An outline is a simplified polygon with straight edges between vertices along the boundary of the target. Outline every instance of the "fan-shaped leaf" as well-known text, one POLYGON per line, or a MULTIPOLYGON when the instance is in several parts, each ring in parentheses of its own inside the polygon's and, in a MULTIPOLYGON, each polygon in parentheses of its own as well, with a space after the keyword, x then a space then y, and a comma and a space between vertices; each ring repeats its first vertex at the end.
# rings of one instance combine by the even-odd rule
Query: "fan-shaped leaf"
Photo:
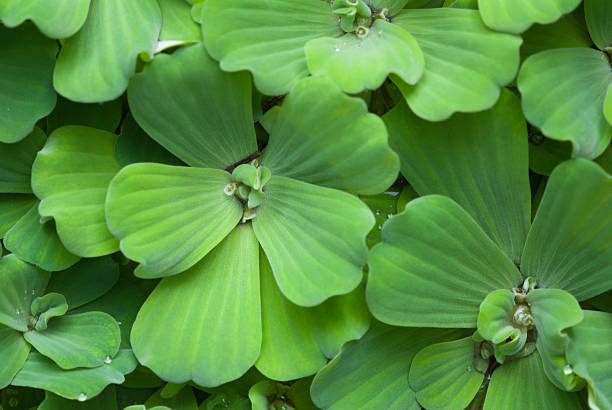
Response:
POLYGON ((601 154, 612 139, 612 126, 607 122, 602 109, 607 90, 612 82, 612 73, 607 57, 600 51, 582 47, 546 50, 531 56, 524 63, 519 74, 517 82, 522 95, 522 107, 528 121, 541 129, 543 134, 551 138, 564 141, 568 140, 572 142, 574 155, 591 159, 601 154))
POLYGON ((100 102, 113 100, 121 95, 127 87, 128 81, 135 71, 137 57, 141 52, 153 57, 161 27, 161 13, 157 0, 91 0, 89 13, 82 29, 75 35, 64 42, 58 57, 53 79, 55 89, 66 98, 79 102, 100 102))
POLYGON ((30 345, 25 341, 20 333, 15 330, 0 325, 0 360, 3 364, 0 368, 0 388, 3 389, 10 384, 16 373, 21 369, 27 358, 30 351, 30 345))
POLYGON ((580 403, 578 395, 557 389, 546 377, 539 354, 536 352, 524 358, 510 361, 499 367, 493 372, 488 389, 484 405, 484 410, 514 409, 563 410, 572 410, 584 408, 580 403))
MULTIPOLYGON (((56 42, 44 37, 32 24, 26 24, 21 27, 10 29, 0 25, 0 43, 2 47, 0 51, 0 59, 2 63, 0 67, 0 110, 3 114, 0 118, 0 142, 7 143, 13 143, 21 140, 33 131, 34 123, 51 112, 56 102, 56 95, 52 86, 52 72, 58 47, 56 42)), ((0 4, 0 15, 4 6, 0 4)))
POLYGON ((325 364, 328 358, 335 356, 346 341, 360 338, 366 331, 369 325, 370 319, 363 297, 363 292, 360 288, 347 295, 333 297, 317 307, 305 308, 295 305, 284 297, 275 282, 270 265, 263 251, 260 255, 260 264, 262 295, 263 342, 260 356, 256 364, 258 370, 271 379, 286 381, 312 375, 325 364))
POLYGON ((36 127, 27 137, 17 143, 7 144, 0 143, 0 192, 5 193, 32 193, 30 184, 32 163, 33 163, 37 152, 44 146, 46 136, 43 131, 36 127))
POLYGON ((0 258, 0 297, 0 323, 19 331, 24 332, 28 330, 28 319, 30 315, 31 302, 43 293, 49 280, 50 274, 22 261, 16 255, 8 255, 0 258))
POLYGON ((53 38, 61 39, 69 37, 76 33, 82 26, 86 19, 90 4, 90 0, 31 0, 27 1, 15 0, 4 0, 0 6, 0 20, 8 27, 15 27, 21 24, 26 20, 30 20, 34 22, 38 28, 45 36, 53 38))
POLYGON ((141 264, 135 271, 136 276, 147 278, 168 276, 182 272, 195 264, 213 248, 236 226, 242 215, 242 206, 237 198, 224 194, 224 187, 231 182, 230 174, 222 170, 181 167, 147 163, 131 165, 122 169, 113 180, 108 191, 106 211, 109 228, 120 241, 122 253, 141 264))
POLYGON ((606 0, 584 0, 584 8, 586 21, 590 35, 594 42, 600 50, 608 50, 612 49, 612 3, 606 0))
POLYGON ((456 203, 443 196, 432 195, 415 199, 407 204, 404 212, 388 220, 383 227, 382 242, 371 249, 369 261, 370 269, 366 294, 369 308, 376 318, 392 325, 445 327, 454 328, 462 327, 471 328, 476 327, 479 305, 492 290, 516 287, 520 280, 520 273, 512 263, 488 237, 470 216, 456 203))
POLYGON ((519 65, 519 49, 522 41, 519 37, 491 31, 482 22, 477 11, 464 9, 435 8, 431 9, 405 9, 393 19, 393 23, 398 25, 415 37, 425 57, 425 72, 416 85, 410 85, 394 76, 393 81, 398 85, 411 108, 418 116, 431 121, 439 121, 447 119, 455 112, 472 112, 479 111, 492 107, 499 98, 500 88, 514 79, 519 65))
POLYGON ((460 335, 457 330, 437 329, 405 328, 393 327, 374 321, 370 329, 360 340, 347 343, 336 357, 318 372, 314 380, 311 389, 312 398, 319 407, 327 409, 367 408, 375 409, 398 408, 416 410, 421 408, 416 402, 415 395, 408 384, 408 371, 414 355, 421 349, 431 344, 454 339, 460 335))
POLYGON ((587 381, 591 408, 612 409, 612 354, 612 314, 608 313, 586 310, 584 314, 584 320, 576 326, 567 330, 570 341, 567 350, 567 358, 572 367, 574 372, 587 381))
POLYGON ((396 178, 399 164, 396 154, 388 147, 386 133, 383 122, 374 115, 367 112, 367 108, 362 100, 349 97, 341 93, 333 83, 323 78, 309 78, 297 84, 289 96, 285 99, 272 128, 270 138, 261 163, 269 168, 273 175, 290 177, 311 183, 363 194, 376 194, 389 187, 396 178))
POLYGON ((68 399, 78 399, 83 401, 96 396, 109 384, 121 384, 125 380, 124 375, 133 371, 138 363, 130 350, 120 350, 117 356, 113 358, 111 363, 93 368, 80 368, 69 370, 62 369, 41 354, 35 352, 31 352, 23 367, 13 380, 12 385, 32 387, 49 391, 68 399))
POLYGON ((162 280, 141 308, 131 333, 131 341, 140 363, 150 368, 163 379, 175 383, 180 383, 192 380, 198 385, 211 387, 236 379, 246 372, 255 362, 260 353, 261 341, 261 316, 257 242, 250 225, 238 225, 230 235, 199 263, 183 274, 162 280))
POLYGON ((419 351, 413 358, 409 375, 409 384, 416 393, 416 398, 420 405, 429 409, 461 409, 466 407, 472 400, 478 391, 484 379, 485 375, 474 368, 474 342, 471 336, 453 341, 434 344, 419 351))
POLYGON ((225 168, 253 154, 257 149, 256 140, 253 126, 250 79, 246 73, 231 74, 222 72, 216 63, 207 55, 203 45, 199 44, 179 49, 171 55, 160 55, 131 81, 128 93, 129 106, 137 122, 150 136, 176 156, 191 166, 214 168, 225 168))
POLYGON ((612 266, 610 262, 612 255, 612 178, 597 165, 589 161, 579 159, 564 162, 555 169, 548 181, 546 189, 527 239, 521 265, 521 270, 525 276, 532 276, 537 279, 540 286, 548 288, 560 288, 569 292, 580 301, 595 296, 612 288, 612 266))
POLYGON ((203 16, 203 28, 206 47, 211 56, 220 61, 221 68, 226 71, 248 70, 252 72, 256 86, 264 95, 280 95, 288 92, 296 82, 309 75, 303 47, 309 40, 324 37, 339 37, 342 33, 333 14, 329 3, 320 1, 280 0, 211 0, 205 2, 203 16))
POLYGON ((118 242, 109 231, 106 225, 104 210, 104 203, 109 182, 119 168, 114 158, 114 147, 116 136, 108 132, 81 126, 66 126, 56 130, 50 135, 44 148, 38 153, 32 169, 32 190, 41 200, 39 212, 42 217, 51 217, 55 219, 58 234, 66 249, 76 255, 84 257, 92 257, 105 255, 118 251, 118 242))
POLYGON ((580 0, 542 0, 535 2, 528 0, 479 0, 478 3, 481 16, 485 23, 490 27, 495 30, 514 33, 520 33, 524 31, 534 23, 547 24, 551 23, 557 20, 564 14, 571 12, 580 4, 580 0))
POLYGON ((265 202, 256 209, 257 215, 253 221, 253 227, 258 240, 267 256, 279 288, 290 301, 301 306, 315 306, 332 296, 348 293, 360 283, 362 278, 362 266, 366 262, 367 252, 365 237, 374 224, 374 218, 367 206, 353 196, 344 192, 305 183, 288 178, 273 176, 265 187, 265 202))
POLYGON ((515 262, 519 261, 530 222, 530 194, 528 174, 527 134, 518 99, 508 91, 504 91, 499 101, 492 110, 475 114, 458 114, 443 123, 432 123, 420 119, 410 112, 404 104, 400 104, 384 117, 389 131, 391 147, 400 155, 403 174, 419 194, 444 194, 455 200, 476 219, 485 231, 515 262))
POLYGON ((120 330, 115 320, 108 314, 101 312, 86 312, 86 313, 62 316, 49 321, 47 328, 41 331, 33 330, 24 333, 24 338, 40 353, 50 358, 62 369, 71 369, 79 367, 97 367, 103 365, 113 358, 119 350, 120 340, 120 330))

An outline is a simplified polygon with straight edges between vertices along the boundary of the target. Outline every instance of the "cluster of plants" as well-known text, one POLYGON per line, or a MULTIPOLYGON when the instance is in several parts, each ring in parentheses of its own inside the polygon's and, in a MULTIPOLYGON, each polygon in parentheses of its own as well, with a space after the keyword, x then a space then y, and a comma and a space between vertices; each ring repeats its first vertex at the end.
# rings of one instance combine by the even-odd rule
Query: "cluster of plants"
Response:
POLYGON ((0 401, 0 410, 139 409, 434 409, 537 410, 612 409, 612 1, 601 0, 0 0, 0 401))

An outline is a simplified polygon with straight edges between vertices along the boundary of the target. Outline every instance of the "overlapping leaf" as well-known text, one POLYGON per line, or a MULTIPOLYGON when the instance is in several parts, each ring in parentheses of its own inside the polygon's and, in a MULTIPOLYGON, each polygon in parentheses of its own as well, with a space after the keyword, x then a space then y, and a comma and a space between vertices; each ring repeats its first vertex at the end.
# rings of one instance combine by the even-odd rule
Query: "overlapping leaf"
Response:
POLYGON ((5 0, 0 5, 0 19, 5 26, 10 27, 15 27, 21 24, 26 20, 32 20, 41 32, 48 37, 61 39, 69 37, 76 33, 82 26, 85 22, 88 12, 90 4, 90 0, 35 0, 28 1, 14 0, 5 0))

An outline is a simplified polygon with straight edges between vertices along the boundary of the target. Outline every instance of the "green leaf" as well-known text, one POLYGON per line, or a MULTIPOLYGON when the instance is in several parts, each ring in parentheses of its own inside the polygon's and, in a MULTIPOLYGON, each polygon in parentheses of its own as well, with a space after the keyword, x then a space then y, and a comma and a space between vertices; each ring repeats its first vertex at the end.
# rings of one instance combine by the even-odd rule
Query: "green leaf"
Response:
POLYGON ((396 178, 399 166, 397 155, 388 147, 386 130, 382 121, 376 116, 367 112, 367 107, 363 100, 346 96, 329 80, 314 77, 301 81, 285 99, 270 133, 270 139, 264 153, 262 164, 269 168, 272 175, 290 177, 314 184, 365 194, 377 194, 390 186, 396 178))
POLYGON ((606 0, 584 0, 584 9, 586 21, 589 33, 594 42, 601 51, 612 50, 612 4, 606 0))
POLYGON ((388 220, 383 227, 381 243, 372 248, 369 260, 370 268, 366 293, 369 308, 376 318, 389 324, 407 326, 457 327, 476 328, 479 304, 492 290, 516 287, 520 281, 520 273, 512 263, 488 237, 472 218, 458 205, 447 197, 433 195, 415 199, 407 204, 404 212, 388 220))
POLYGON ((423 76, 416 85, 409 85, 395 76, 390 77, 402 92, 411 109, 420 117, 430 121, 439 121, 447 119, 455 112, 473 112, 485 110, 493 106, 499 98, 500 88, 513 80, 519 66, 519 50, 522 40, 516 36, 491 31, 482 22, 476 10, 444 8, 432 9, 405 9, 393 19, 393 23, 398 25, 415 37, 425 57, 425 70, 423 76))
POLYGON ((389 408, 418 410, 420 406, 416 403, 415 394, 409 387, 407 374, 414 355, 422 348, 431 344, 455 338, 459 335, 456 330, 438 329, 405 328, 393 327, 374 321, 370 329, 360 340, 350 342, 344 345, 340 353, 316 374, 311 390, 313 400, 320 408, 333 409, 366 408, 376 409, 389 408))
POLYGON ((109 188, 106 203, 106 212, 109 229, 120 241, 121 250, 127 257, 140 263, 135 273, 138 277, 149 278, 168 276, 182 272, 195 264, 220 242, 236 226, 242 215, 242 206, 237 198, 224 194, 224 187, 232 181, 228 172, 219 170, 181 167, 158 164, 144 163, 130 165, 122 169, 113 180, 109 188))
POLYGON ((0 67, 0 110, 4 113, 0 119, 0 143, 13 143, 21 140, 32 132, 36 122, 51 112, 56 102, 56 95, 52 86, 52 72, 58 47, 56 42, 44 37, 30 23, 12 30, 0 25, 0 60, 4 62, 0 67))
POLYGON ((255 365, 260 372, 271 379, 287 381, 312 375, 326 363, 328 358, 335 356, 346 341, 360 338, 366 331, 371 320, 363 296, 363 290, 359 288, 351 293, 331 298, 320 305, 312 308, 306 308, 295 305, 284 297, 275 282, 270 265, 263 251, 260 256, 261 287, 263 330, 263 337, 261 353, 255 365))
POLYGON ((3 364, 0 368, 0 389, 3 389, 9 385, 13 378, 22 367, 26 360, 30 351, 30 345, 25 341, 20 333, 15 330, 0 325, 0 360, 3 364))
POLYGON ((82 104, 73 102, 60 96, 58 99, 56 107, 46 120, 47 126, 47 132, 50 133, 60 127, 67 125, 81 125, 108 131, 114 133, 122 119, 122 98, 105 103, 82 104))
POLYGON ((270 408, 286 408, 285 402, 276 398, 279 396, 285 396, 288 386, 269 380, 262 380, 250 388, 248 395, 251 402, 253 410, 266 410, 270 408))
POLYGON ((57 293, 48 293, 43 296, 38 297, 32 301, 31 308, 31 312, 34 317, 37 318, 35 329, 37 331, 42 331, 48 328, 48 321, 52 318, 64 315, 68 310, 68 305, 64 296, 57 293))
POLYGON ((197 410, 198 407, 192 387, 187 387, 180 390, 177 395, 175 395, 171 398, 164 398, 161 396, 162 390, 158 390, 155 394, 148 399, 145 404, 147 409, 167 410, 197 410))
POLYGON ((159 0, 162 16, 162 22, 161 31, 159 37, 160 42, 171 42, 175 44, 184 44, 202 41, 201 29, 199 25, 195 23, 191 17, 191 8, 187 2, 183 0, 159 0))
POLYGON ((24 332, 28 330, 28 320, 30 313, 31 302, 43 293, 49 280, 50 274, 22 261, 16 255, 8 255, 0 258, 0 282, 2 285, 0 288, 0 323, 19 331, 24 332))
POLYGON ((69 370, 61 369, 50 360, 38 353, 32 351, 23 367, 13 380, 12 385, 32 387, 49 391, 68 399, 83 401, 94 397, 101 393, 104 388, 110 384, 121 384, 125 380, 124 375, 133 371, 137 364, 136 360, 130 350, 120 350, 116 357, 108 364, 93 368, 80 368, 69 370))
POLYGON ((60 293, 65 296, 70 310, 74 309, 90 302, 103 295, 113 287, 119 278, 119 267, 110 256, 98 258, 82 260, 75 265, 66 270, 59 272, 54 272, 49 281, 46 291, 60 293))
POLYGON ((76 255, 84 257, 92 257, 105 255, 118 251, 118 242, 109 231, 106 225, 104 210, 104 203, 109 182, 119 169, 114 157, 114 147, 116 136, 108 132, 81 126, 65 126, 56 130, 50 135, 44 148, 38 153, 32 169, 32 190, 41 200, 39 212, 42 217, 54 217, 58 234, 67 250, 76 255))
POLYGON ((606 96, 604 102, 604 115, 608 123, 612 126, 612 82, 608 87, 606 94, 606 96))
POLYGON ((185 165, 184 163, 169 152, 146 134, 136 122, 131 113, 128 113, 122 123, 120 134, 115 145, 115 157, 120 166, 125 166, 132 163, 145 162, 162 163, 172 165, 185 165))
POLYGON ((215 61, 208 57, 202 44, 181 48, 171 55, 160 55, 130 82, 128 93, 129 106, 138 124, 155 140, 173 154, 191 166, 210 168, 225 168, 253 154, 257 149, 255 134, 253 126, 250 79, 247 73, 230 74, 221 71, 215 61))
POLYGON ((31 170, 36 154, 45 145, 46 136, 43 131, 35 127, 31 133, 24 139, 16 143, 8 144, 0 143, 0 192, 5 193, 31 193, 30 178, 31 170))
POLYGON ((8 27, 12 28, 21 24, 26 20, 31 20, 45 36, 53 38, 61 39, 69 37, 75 34, 82 26, 85 22, 90 4, 90 0, 31 0, 26 2, 19 0, 5 0, 0 6, 0 20, 8 27))
POLYGON ((568 140, 573 143, 573 155, 589 159, 595 158, 603 152, 612 138, 612 126, 607 122, 602 110, 607 89, 612 82, 612 73, 606 54, 589 48, 579 47, 547 50, 531 56, 524 62, 519 74, 517 82, 521 93, 523 110, 528 121, 541 129, 543 134, 550 138, 564 141, 568 140))
POLYGON ((434 344, 419 351, 413 358, 408 378, 410 386, 416 393, 416 398, 420 405, 426 408, 433 408, 440 409, 444 408, 461 409, 466 407, 472 400, 478 391, 484 379, 484 374, 476 370, 473 365, 474 359, 474 342, 471 336, 453 341, 434 344))
POLYGON ((401 194, 396 187, 391 187, 389 191, 373 196, 360 196, 360 199, 367 204, 374 214, 376 221, 374 226, 366 238, 366 242, 369 248, 381 241, 381 234, 382 226, 386 220, 390 218, 393 214, 397 213, 397 208, 398 200, 401 194))
POLYGON ((569 410, 582 409, 578 395, 557 389, 546 377, 539 354, 536 352, 524 358, 510 361, 499 367, 493 373, 489 385, 484 405, 484 410, 515 409, 569 410))
POLYGON ((420 195, 435 194, 447 195, 457 202, 478 222, 493 241, 515 262, 519 261, 530 222, 530 195, 528 171, 527 132, 518 99, 510 91, 504 91, 499 101, 492 110, 474 114, 458 114, 441 123, 432 123, 420 119, 410 112, 405 104, 400 104, 384 117, 389 131, 391 147, 399 154, 402 166, 401 172, 420 195))
POLYGON ((107 388, 99 395, 92 399, 82 402, 66 399, 49 392, 45 392, 45 399, 36 410, 118 410, 118 404, 117 395, 115 387, 111 385, 107 388))
POLYGON ((3 238, 7 231, 29 211, 33 205, 37 204, 38 202, 35 196, 31 195, 15 194, 6 194, 0 193, 0 238, 3 238))
POLYGON ((357 93, 367 89, 373 90, 379 88, 390 73, 394 73, 405 82, 409 84, 415 84, 423 74, 424 68, 424 57, 414 37, 398 26, 377 18, 364 38, 360 38, 352 32, 336 38, 324 37, 311 40, 305 45, 305 52, 309 69, 313 76, 326 76, 330 78, 344 91, 350 93, 357 93))
POLYGON ((316 306, 331 296, 345 294, 356 288, 362 279, 362 266, 366 263, 367 253, 365 238, 374 223, 374 217, 366 205, 355 197, 344 192, 309 184, 284 177, 273 176, 265 187, 266 198, 263 204, 257 208, 253 226, 257 238, 268 258, 277 283, 284 296, 294 303, 301 306, 316 306))
POLYGON ((518 353, 525 345, 527 334, 526 329, 519 329, 513 322, 513 318, 515 302, 513 292, 506 289, 500 289, 490 293, 481 303, 477 321, 478 334, 484 339, 489 341, 494 345, 495 355, 498 361, 503 361, 505 355, 510 355, 518 353))
POLYGON ((80 258, 67 250, 59 239, 54 223, 50 221, 42 223, 38 210, 39 202, 37 201, 23 217, 12 226, 4 236, 4 246, 10 251, 18 256, 23 260, 38 266, 42 269, 49 271, 61 271, 75 264, 80 258))
POLYGON ((612 266, 609 262, 612 257, 612 212, 612 178, 597 165, 589 161, 580 159, 564 162, 555 169, 548 181, 546 189, 527 239, 521 265, 523 275, 535 277, 541 287, 565 289, 580 301, 590 298, 612 288, 612 266))
POLYGON ((584 311, 584 320, 576 326, 568 329, 569 343, 567 350, 567 358, 575 373, 586 380, 588 384, 589 402, 591 408, 612 409, 612 368, 610 364, 610 353, 612 349, 612 313, 592 311, 584 311))
POLYGON ((558 141, 546 138, 540 135, 530 138, 529 149, 529 166, 531 171, 541 175, 550 175, 554 168, 562 162, 571 158, 571 154, 572 148, 570 143, 566 141, 558 141))
POLYGON ((42 331, 32 330, 24 333, 24 338, 40 353, 50 358, 62 369, 71 369, 79 367, 97 367, 109 362, 118 353, 120 342, 120 330, 115 320, 108 314, 101 312, 87 312, 87 313, 68 315, 55 318, 48 323, 48 327, 42 331))
POLYGON ((161 27, 161 12, 157 1, 153 0, 128 1, 116 0, 92 0, 87 19, 82 29, 74 36, 65 41, 58 56, 53 78, 54 86, 58 93, 71 100, 78 102, 100 102, 114 100, 126 90, 130 77, 134 74, 136 67, 136 60, 141 53, 153 57, 161 27))
POLYGON ((248 70, 252 72, 255 84, 258 90, 267 95, 278 95, 286 93, 301 79, 309 75, 304 48, 308 40, 325 37, 339 37, 342 33, 333 14, 329 3, 320 1, 282 0, 268 0, 264 2, 257 0, 207 0, 204 5, 203 18, 203 29, 206 48, 212 57, 220 61, 221 68, 225 71, 248 70))
POLYGON ((561 18, 553 24, 535 24, 528 30, 521 35, 524 41, 521 47, 521 58, 524 59, 539 52, 554 48, 590 47, 592 42, 587 29, 581 7, 576 10, 577 11, 561 18))
POLYGON ((568 361, 565 355, 568 341, 567 330, 581 322, 584 316, 579 304, 571 294, 559 289, 547 289, 539 288, 528 293, 527 297, 537 330, 537 337, 536 346, 542 359, 544 370, 549 380, 560 389, 574 391, 581 389, 585 385, 581 379, 571 372, 567 372, 568 361))
POLYGON ((139 362, 148 367, 165 380, 175 383, 181 383, 192 380, 198 385, 212 387, 238 378, 254 364, 260 352, 261 342, 261 321, 260 294, 257 241, 249 225, 241 224, 230 235, 199 263, 183 274, 162 280, 141 308, 131 333, 131 342, 139 362))
POLYGON ((486 25, 495 30, 500 31, 514 33, 521 33, 527 29, 534 23, 547 24, 555 22, 564 14, 570 13, 580 4, 581 0, 548 0, 536 2, 528 0, 479 0, 478 2, 480 13, 486 25))

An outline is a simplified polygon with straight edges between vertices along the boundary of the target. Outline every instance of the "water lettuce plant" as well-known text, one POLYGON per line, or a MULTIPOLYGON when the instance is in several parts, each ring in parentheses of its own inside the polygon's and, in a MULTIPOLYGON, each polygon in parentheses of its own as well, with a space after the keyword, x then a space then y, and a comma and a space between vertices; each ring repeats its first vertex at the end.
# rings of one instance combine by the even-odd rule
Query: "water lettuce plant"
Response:
POLYGON ((469 410, 612 409, 612 2, 597 0, 0 0, 0 410, 160 410, 465 409, 469 410))

